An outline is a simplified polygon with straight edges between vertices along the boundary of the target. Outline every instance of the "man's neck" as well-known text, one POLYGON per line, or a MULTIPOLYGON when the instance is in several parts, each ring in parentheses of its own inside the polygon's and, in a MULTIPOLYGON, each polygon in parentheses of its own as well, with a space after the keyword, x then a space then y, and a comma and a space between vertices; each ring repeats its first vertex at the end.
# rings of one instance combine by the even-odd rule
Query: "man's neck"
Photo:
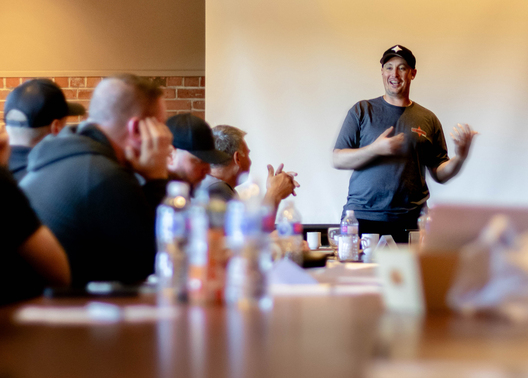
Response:
POLYGON ((125 147, 126 143, 121 140, 125 139, 120 135, 115 135, 117 134, 112 131, 116 130, 112 128, 112 127, 88 120, 88 124, 95 127, 102 133, 103 133, 108 140, 111 146, 115 153, 117 159, 120 165, 124 166, 128 166, 128 162, 126 158, 125 151, 125 147))
POLYGON ((396 97, 388 96, 386 93, 383 97, 386 102, 392 105, 402 107, 407 107, 411 105, 413 103, 408 96, 396 97))
POLYGON ((217 168, 212 168, 210 174, 212 176, 216 178, 225 182, 233 188, 236 187, 237 183, 238 175, 234 174, 233 171, 230 166, 225 167, 217 168))

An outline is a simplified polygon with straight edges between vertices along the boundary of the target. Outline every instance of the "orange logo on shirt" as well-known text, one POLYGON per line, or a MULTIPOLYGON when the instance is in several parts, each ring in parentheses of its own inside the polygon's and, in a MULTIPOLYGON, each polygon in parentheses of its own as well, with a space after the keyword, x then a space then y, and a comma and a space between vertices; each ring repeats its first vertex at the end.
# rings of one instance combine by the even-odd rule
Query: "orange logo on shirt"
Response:
POLYGON ((411 128, 411 131, 417 134, 421 137, 425 138, 426 140, 431 141, 427 136, 427 135, 426 131, 422 130, 419 126, 418 128, 411 128))
POLYGON ((419 127, 417 128, 412 128, 411 131, 416 133, 420 135, 420 136, 427 137, 427 133, 419 127))

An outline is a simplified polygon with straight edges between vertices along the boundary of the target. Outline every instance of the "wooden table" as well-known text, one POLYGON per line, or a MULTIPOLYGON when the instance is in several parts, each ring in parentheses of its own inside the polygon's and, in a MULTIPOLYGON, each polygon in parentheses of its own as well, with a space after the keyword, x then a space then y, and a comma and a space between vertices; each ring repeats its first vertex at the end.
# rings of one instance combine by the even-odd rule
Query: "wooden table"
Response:
MULTIPOLYGON (((381 313, 381 300, 376 294, 358 297, 329 296, 306 298, 276 298, 271 312, 252 309, 242 310, 219 306, 197 307, 181 305, 175 319, 133 324, 125 322, 109 325, 59 326, 14 324, 11 317, 20 305, 0 309, 0 378, 51 377, 295 377, 361 377, 372 349, 378 317, 381 313)), ((63 306, 82 305, 88 301, 81 299, 49 299, 41 298, 24 304, 63 306)), ((121 305, 153 302, 152 295, 133 299, 113 299, 108 302, 121 305)))
MULTIPOLYGON (((14 312, 26 305, 51 306, 85 305, 86 299, 38 299, 0 309, 0 378, 51 377, 343 377, 386 377, 392 366, 430 364, 428 372, 437 373, 435 364, 456 363, 496 368, 510 377, 528 376, 528 325, 515 325, 495 319, 467 319, 448 314, 432 314, 424 318, 409 315, 383 314, 381 299, 378 295, 348 296, 329 296, 313 297, 276 297, 272 311, 244 310, 218 306, 199 306, 179 305, 175 319, 136 323, 120 322, 109 325, 93 325, 61 326, 17 324, 12 321, 14 312)), ((106 301, 121 306, 144 303, 155 304, 152 294, 135 298, 110 299, 106 301)), ((412 376, 411 372, 392 376, 405 377, 443 376, 422 374, 412 376)))

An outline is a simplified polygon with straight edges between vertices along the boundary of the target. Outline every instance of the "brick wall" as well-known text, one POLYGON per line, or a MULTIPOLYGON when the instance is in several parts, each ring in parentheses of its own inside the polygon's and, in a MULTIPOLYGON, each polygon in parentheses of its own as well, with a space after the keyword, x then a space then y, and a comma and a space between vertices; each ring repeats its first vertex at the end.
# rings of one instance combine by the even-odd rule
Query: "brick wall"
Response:
MULTIPOLYGON (((149 79, 154 81, 163 88, 165 100, 169 117, 181 113, 190 112, 202 118, 205 116, 205 77, 189 76, 185 77, 177 76, 171 76, 169 77, 149 77, 149 79)), ((56 82, 64 91, 67 100, 83 104, 87 110, 92 93, 97 84, 101 81, 102 77, 55 77, 50 79, 56 82)), ((3 125, 3 114, 5 100, 9 92, 25 81, 33 78, 19 77, 0 77, 0 121, 3 125)), ((68 123, 77 123, 81 121, 81 117, 70 117, 68 123)))

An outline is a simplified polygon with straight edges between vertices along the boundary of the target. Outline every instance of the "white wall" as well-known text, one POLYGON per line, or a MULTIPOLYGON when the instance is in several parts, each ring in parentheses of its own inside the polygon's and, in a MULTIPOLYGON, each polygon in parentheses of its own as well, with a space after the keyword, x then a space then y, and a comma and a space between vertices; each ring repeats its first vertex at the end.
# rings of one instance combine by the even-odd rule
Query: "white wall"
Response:
POLYGON ((305 223, 338 223, 346 195, 350 173, 332 169, 331 152, 346 112, 356 101, 383 95, 379 61, 384 50, 396 44, 402 44, 412 50, 417 58, 418 74, 412 85, 411 98, 434 112, 443 123, 450 153, 454 149, 448 133, 457 122, 471 123, 479 132, 468 162, 460 175, 445 185, 430 182, 431 202, 470 202, 475 203, 528 204, 528 145, 528 1, 450 0, 353 1, 346 0, 206 0, 206 74, 207 78, 206 119, 213 125, 221 123, 230 124, 248 131, 247 139, 253 161, 252 171, 265 175, 267 163, 278 164, 283 161, 288 169, 298 171, 301 185, 295 200, 305 223))

